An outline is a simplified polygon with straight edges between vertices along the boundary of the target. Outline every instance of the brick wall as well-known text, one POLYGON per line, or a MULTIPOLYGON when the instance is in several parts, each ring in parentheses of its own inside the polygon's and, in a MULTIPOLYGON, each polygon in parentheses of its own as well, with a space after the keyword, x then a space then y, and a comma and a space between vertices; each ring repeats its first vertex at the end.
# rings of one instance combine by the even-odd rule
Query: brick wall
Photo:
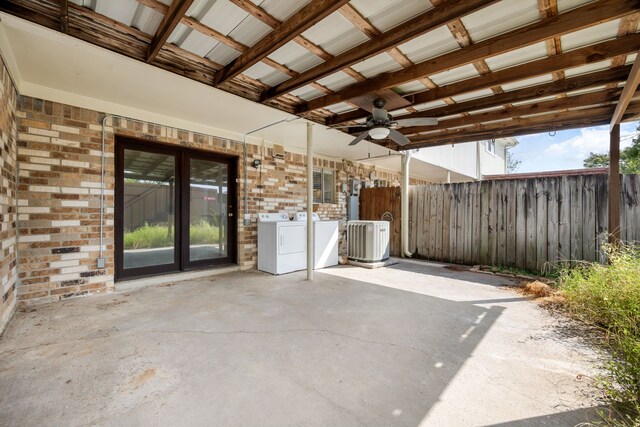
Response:
MULTIPOLYGON (((102 113, 20 95, 18 102, 19 219, 20 281, 18 292, 20 304, 48 302, 112 289, 114 269, 113 221, 114 203, 114 159, 115 135, 145 139, 167 144, 173 144, 238 156, 238 265, 246 267, 255 266, 257 248, 255 214, 260 211, 293 213, 306 209, 306 156, 296 153, 287 153, 285 159, 274 159, 270 148, 248 144, 248 164, 254 159, 262 159, 261 170, 248 166, 248 208, 253 220, 250 226, 243 226, 243 184, 242 145, 232 141, 158 125, 108 116, 105 136, 106 150, 105 233, 104 248, 107 261, 106 268, 98 270, 96 262, 99 255, 99 225, 102 113)), ((365 165, 316 158, 313 163, 318 167, 336 170, 336 203, 315 206, 324 219, 346 219, 346 196, 339 192, 340 183, 354 177, 367 181, 372 168, 365 165)), ((393 172, 376 170, 377 178, 386 180, 390 185, 399 185, 399 175, 393 172)))
POLYGON ((16 254, 16 141, 16 108, 17 94, 16 89, 3 62, 0 57, 0 294, 2 299, 0 303, 0 334, 13 314, 16 306, 16 281, 17 277, 16 254))

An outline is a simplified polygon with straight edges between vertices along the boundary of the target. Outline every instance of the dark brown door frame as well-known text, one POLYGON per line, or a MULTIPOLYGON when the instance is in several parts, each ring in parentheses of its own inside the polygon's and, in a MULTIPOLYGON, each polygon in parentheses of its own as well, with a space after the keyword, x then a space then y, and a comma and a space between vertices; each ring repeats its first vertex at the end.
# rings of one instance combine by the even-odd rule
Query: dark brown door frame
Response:
POLYGON ((116 135, 115 154, 115 218, 114 222, 115 230, 114 236, 115 250, 115 281, 152 276, 166 273, 193 270, 237 263, 237 165, 238 157, 196 149, 188 148, 141 139, 120 136, 116 135), (175 159, 176 188, 174 201, 176 230, 181 230, 180 234, 175 232, 175 240, 174 263, 165 265, 142 267, 125 270, 123 265, 124 245, 124 149, 130 149, 162 154, 173 155, 175 159), (228 169, 227 212, 227 257, 207 260, 189 261, 189 240, 183 236, 188 236, 189 224, 189 207, 188 198, 182 196, 188 194, 189 188, 189 158, 208 160, 226 164, 228 169))

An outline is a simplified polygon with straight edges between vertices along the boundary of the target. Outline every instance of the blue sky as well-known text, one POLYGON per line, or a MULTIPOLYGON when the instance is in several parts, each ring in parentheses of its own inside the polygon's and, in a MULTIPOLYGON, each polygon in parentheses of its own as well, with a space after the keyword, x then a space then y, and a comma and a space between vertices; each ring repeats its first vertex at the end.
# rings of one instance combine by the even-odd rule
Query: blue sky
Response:
MULTIPOLYGON (((609 137, 608 126, 600 126, 587 128, 557 132, 554 137, 547 133, 516 137, 520 144, 511 150, 516 158, 522 162, 516 173, 561 170, 583 168, 583 160, 592 152, 603 153, 608 152, 609 144, 609 137)), ((621 148, 631 145, 631 138, 623 138, 627 135, 635 134, 638 122, 629 122, 621 125, 621 148)))

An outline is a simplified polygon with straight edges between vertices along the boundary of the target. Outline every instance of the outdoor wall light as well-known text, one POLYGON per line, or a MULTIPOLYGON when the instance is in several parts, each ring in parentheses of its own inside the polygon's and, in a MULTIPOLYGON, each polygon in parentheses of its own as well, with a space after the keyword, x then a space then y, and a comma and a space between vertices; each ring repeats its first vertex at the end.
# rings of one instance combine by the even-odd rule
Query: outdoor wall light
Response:
POLYGON ((261 160, 259 159, 254 159, 251 164, 252 166, 252 167, 256 168, 260 167, 261 163, 261 160))
POLYGON ((382 127, 377 127, 369 130, 369 135, 374 139, 379 140, 384 139, 389 135, 390 131, 390 129, 382 127))

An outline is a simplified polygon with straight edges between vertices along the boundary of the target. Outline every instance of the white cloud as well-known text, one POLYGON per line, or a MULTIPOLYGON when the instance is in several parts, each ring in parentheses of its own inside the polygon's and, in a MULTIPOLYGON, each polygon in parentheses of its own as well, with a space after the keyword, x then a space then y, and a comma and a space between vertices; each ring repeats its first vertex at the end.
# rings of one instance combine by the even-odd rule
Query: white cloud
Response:
MULTIPOLYGON (((514 150, 517 159, 522 161, 520 172, 531 172, 582 168, 584 159, 592 152, 599 153, 607 153, 609 148, 609 133, 608 126, 599 126, 569 131, 561 131, 552 137, 548 133, 518 137, 520 144, 514 150)), ((626 123, 621 125, 621 149, 631 144, 631 138, 623 138, 627 135, 635 134, 637 123, 626 123)))

